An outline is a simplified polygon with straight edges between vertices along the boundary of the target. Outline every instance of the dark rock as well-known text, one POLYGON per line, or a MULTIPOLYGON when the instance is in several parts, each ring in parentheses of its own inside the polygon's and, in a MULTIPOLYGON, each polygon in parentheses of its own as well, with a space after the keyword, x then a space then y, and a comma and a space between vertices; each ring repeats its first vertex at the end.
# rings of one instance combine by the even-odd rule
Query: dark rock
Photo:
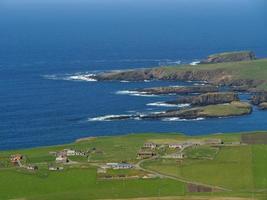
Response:
POLYGON ((213 93, 208 93, 196 96, 193 96, 180 98, 174 101, 170 101, 166 103, 173 104, 185 104, 190 103, 188 104, 200 106, 218 104, 229 103, 233 101, 239 101, 239 99, 238 94, 231 92, 217 92, 213 93))
POLYGON ((149 88, 137 90, 139 92, 141 92, 147 94, 159 95, 166 94, 184 94, 199 93, 216 92, 218 91, 218 87, 209 85, 205 85, 207 86, 180 86, 176 87, 172 86, 168 87, 161 87, 149 88))
POLYGON ((254 52, 250 51, 241 51, 239 52, 229 52, 217 54, 211 55, 205 60, 201 61, 201 64, 211 64, 216 63, 233 62, 244 61, 255 60, 256 58, 254 52))
POLYGON ((259 104, 259 108, 262 110, 267 110, 267 102, 262 102, 264 103, 259 104))
POLYGON ((252 104, 257 105, 258 105, 262 103, 267 102, 267 92, 258 92, 260 93, 255 93, 252 97, 252 101, 251 99, 252 104))

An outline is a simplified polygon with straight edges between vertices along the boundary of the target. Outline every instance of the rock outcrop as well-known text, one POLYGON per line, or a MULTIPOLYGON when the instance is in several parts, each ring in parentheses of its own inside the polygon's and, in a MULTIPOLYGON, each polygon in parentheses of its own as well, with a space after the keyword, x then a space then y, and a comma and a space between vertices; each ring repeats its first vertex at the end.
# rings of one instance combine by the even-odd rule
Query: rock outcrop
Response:
POLYGON ((194 106, 201 106, 219 104, 230 103, 234 101, 239 101, 239 98, 237 93, 229 92, 215 92, 213 93, 209 93, 203 94, 196 96, 191 96, 179 98, 177 99, 178 100, 166 102, 169 104, 190 104, 194 106))
POLYGON ((267 110, 267 102, 262 102, 264 103, 259 104, 259 108, 262 110, 267 110))
POLYGON ((184 94, 201 93, 216 92, 218 91, 218 87, 209 85, 206 85, 202 86, 177 86, 163 87, 159 87, 140 89, 136 91, 146 94, 160 95, 165 94, 184 94))
POLYGON ((216 118, 223 117, 238 116, 250 114, 252 112, 252 108, 250 104, 243 102, 232 102, 229 104, 221 104, 205 106, 198 107, 192 108, 187 108, 179 110, 169 110, 167 111, 154 114, 140 115, 131 115, 122 117, 120 116, 113 116, 109 118, 106 118, 106 120, 116 120, 137 119, 141 119, 158 120, 168 118, 190 119, 207 118, 216 118))
POLYGON ((212 64, 216 63, 233 62, 244 61, 255 60, 256 58, 254 52, 250 51, 242 51, 238 52, 229 52, 217 54, 212 55, 208 56, 208 58, 200 62, 202 64, 212 64))
POLYGON ((223 117, 238 116, 250 114, 252 111, 252 107, 250 104, 243 102, 232 102, 229 104, 224 104, 212 105, 200 107, 192 108, 188 108, 180 110, 172 110, 161 113, 143 116, 142 119, 153 119, 172 118, 188 119, 207 118, 214 118, 223 117))
POLYGON ((260 93, 256 93, 256 94, 252 96, 252 101, 251 99, 252 104, 257 105, 261 104, 262 103, 267 102, 267 92, 258 92, 260 93))

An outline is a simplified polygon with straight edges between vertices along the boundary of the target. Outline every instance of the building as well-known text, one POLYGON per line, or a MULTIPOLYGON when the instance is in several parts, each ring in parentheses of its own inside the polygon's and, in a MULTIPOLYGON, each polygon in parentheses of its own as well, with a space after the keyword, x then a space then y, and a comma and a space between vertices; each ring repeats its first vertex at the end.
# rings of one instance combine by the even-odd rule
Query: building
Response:
POLYGON ((34 165, 28 165, 27 168, 27 170, 34 171, 38 170, 38 166, 34 165))
POLYGON ((51 166, 47 169, 49 169, 49 171, 60 171, 64 169, 63 167, 59 167, 51 166))
POLYGON ((10 162, 14 164, 18 164, 23 158, 24 157, 20 154, 15 154, 17 155, 11 155, 10 158, 10 162))
POLYGON ((145 148, 155 149, 157 146, 155 143, 146 143, 142 146, 145 148))
POLYGON ((162 157, 164 158, 179 159, 184 159, 186 157, 184 153, 172 153, 174 154, 169 154, 162 157))
POLYGON ((65 151, 67 156, 75 156, 76 152, 75 150, 71 149, 64 149, 64 151, 65 151))
POLYGON ((157 153, 150 151, 139 151, 137 154, 137 158, 139 159, 143 159, 150 158, 157 155, 155 154, 157 153))
POLYGON ((182 149, 183 147, 183 145, 181 144, 175 143, 177 144, 173 143, 175 144, 170 144, 167 146, 171 149, 182 149))
POLYGON ((67 156, 64 156, 60 155, 61 156, 56 157, 56 162, 61 163, 66 163, 70 161, 68 159, 67 156))

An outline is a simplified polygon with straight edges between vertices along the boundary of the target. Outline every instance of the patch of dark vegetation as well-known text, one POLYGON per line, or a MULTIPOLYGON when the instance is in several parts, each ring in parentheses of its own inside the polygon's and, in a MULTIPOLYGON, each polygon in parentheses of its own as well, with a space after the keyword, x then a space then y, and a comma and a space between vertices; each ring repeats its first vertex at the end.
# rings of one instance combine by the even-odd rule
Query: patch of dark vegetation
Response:
POLYGON ((195 193, 210 192, 215 192, 215 190, 213 188, 205 186, 193 184, 192 183, 188 183, 187 186, 187 191, 190 193, 195 193))
POLYGON ((241 137, 241 139, 242 143, 249 144, 267 144, 267 134, 265 133, 252 133, 250 134, 243 134, 241 137))

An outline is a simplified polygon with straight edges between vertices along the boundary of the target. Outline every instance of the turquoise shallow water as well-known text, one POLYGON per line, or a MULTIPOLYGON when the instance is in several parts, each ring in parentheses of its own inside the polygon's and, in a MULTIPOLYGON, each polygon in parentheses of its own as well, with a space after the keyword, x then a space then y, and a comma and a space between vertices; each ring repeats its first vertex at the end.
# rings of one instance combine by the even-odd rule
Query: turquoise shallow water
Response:
POLYGON ((267 113, 256 110, 252 115, 241 117, 222 119, 213 119, 197 121, 120 121, 113 122, 97 121, 88 121, 88 118, 114 114, 126 114, 140 112, 155 112, 166 108, 151 106, 146 104, 172 99, 174 97, 145 97, 115 94, 118 91, 146 87, 166 85, 180 85, 189 83, 169 82, 144 82, 134 83, 73 81, 69 77, 106 70, 135 68, 186 63, 198 60, 210 54, 218 52, 247 49, 255 51, 259 57, 267 57, 267 5, 265 0, 238 0, 234 1, 226 0, 217 1, 207 0, 185 0, 177 1, 167 0, 123 1, 119 0, 111 1, 106 0, 94 1, 59 1, 4 0, 0 2, 0 145, 0 149, 21 148, 70 142, 77 138, 95 135, 112 135, 139 132, 183 132, 187 134, 198 134, 260 130, 267 130, 266 117, 267 113))

